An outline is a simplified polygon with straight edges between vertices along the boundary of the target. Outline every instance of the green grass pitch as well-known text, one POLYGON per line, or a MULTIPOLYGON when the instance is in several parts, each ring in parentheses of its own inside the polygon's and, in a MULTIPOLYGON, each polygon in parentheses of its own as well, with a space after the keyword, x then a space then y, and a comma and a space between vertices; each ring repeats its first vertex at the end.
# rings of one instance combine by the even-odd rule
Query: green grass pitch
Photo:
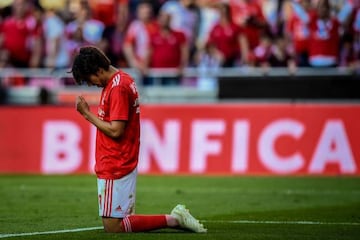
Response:
POLYGON ((101 226, 101 220, 98 216, 97 201, 96 177, 87 175, 69 176, 18 176, 2 175, 0 179, 0 239, 140 239, 242 239, 327 239, 360 239, 360 178, 354 177, 248 177, 238 176, 234 177, 206 176, 146 176, 140 175, 138 179, 136 211, 141 214, 169 213, 177 203, 184 203, 196 217, 202 220, 208 229, 207 234, 197 234, 169 229, 145 233, 119 234, 108 234, 99 229, 75 232, 68 232, 68 230, 101 226), (36 233, 30 236, 6 235, 4 234, 36 233), (61 233, 53 233, 57 230, 66 230, 61 233))

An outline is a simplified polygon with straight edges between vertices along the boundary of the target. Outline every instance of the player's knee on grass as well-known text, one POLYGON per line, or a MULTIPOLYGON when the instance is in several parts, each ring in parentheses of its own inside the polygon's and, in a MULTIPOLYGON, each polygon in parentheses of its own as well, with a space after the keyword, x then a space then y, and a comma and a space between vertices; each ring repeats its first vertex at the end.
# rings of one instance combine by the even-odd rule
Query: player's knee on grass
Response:
POLYGON ((118 218, 105 218, 103 217, 102 219, 105 232, 112 233, 118 233, 123 232, 122 223, 122 219, 118 218))

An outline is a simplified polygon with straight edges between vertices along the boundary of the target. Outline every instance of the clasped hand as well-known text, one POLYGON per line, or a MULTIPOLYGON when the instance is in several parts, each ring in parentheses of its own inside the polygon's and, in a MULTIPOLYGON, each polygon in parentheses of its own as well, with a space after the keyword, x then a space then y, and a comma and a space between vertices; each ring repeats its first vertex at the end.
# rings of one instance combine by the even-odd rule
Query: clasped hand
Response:
POLYGON ((83 115, 85 115, 89 110, 89 106, 84 97, 82 96, 77 96, 75 106, 76 104, 76 110, 83 115))

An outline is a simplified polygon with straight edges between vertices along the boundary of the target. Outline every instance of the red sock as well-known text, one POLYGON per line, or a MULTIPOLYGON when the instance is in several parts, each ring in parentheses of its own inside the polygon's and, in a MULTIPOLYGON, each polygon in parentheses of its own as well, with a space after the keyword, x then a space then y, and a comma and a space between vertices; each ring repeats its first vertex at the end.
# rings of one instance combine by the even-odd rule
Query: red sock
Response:
POLYGON ((166 216, 164 215, 130 215, 122 219, 122 226, 123 232, 142 232, 154 230, 164 228, 168 227, 167 226, 166 216))

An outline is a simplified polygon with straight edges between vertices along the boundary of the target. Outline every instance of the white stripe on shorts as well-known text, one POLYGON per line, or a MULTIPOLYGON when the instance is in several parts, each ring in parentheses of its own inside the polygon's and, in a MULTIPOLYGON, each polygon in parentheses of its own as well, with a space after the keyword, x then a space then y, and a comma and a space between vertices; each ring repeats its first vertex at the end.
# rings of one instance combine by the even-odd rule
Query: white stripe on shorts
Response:
POLYGON ((105 217, 109 217, 111 216, 112 206, 113 184, 113 180, 106 180, 105 186, 104 203, 103 216, 105 217))

